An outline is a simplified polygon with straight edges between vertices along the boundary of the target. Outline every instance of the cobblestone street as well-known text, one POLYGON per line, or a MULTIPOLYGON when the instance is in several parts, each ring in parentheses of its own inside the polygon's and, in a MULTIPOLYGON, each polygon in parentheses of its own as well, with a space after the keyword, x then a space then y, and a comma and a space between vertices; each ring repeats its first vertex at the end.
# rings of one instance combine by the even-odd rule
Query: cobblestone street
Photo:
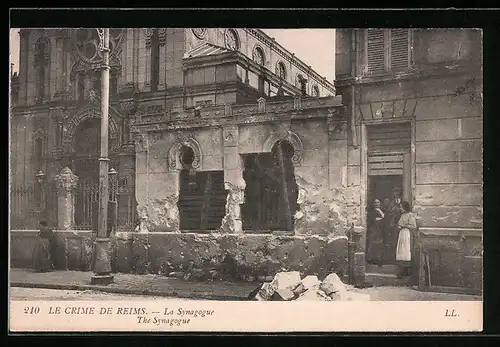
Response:
POLYGON ((158 300, 156 299, 177 301, 182 300, 190 300, 188 299, 170 298, 155 296, 148 296, 124 294, 104 293, 104 292, 89 290, 80 291, 34 288, 10 287, 10 300, 31 300, 35 301, 42 300, 115 300, 143 300, 146 298, 149 300, 158 300))
MULTIPOLYGON (((171 298, 217 300, 246 300, 249 293, 255 289, 258 283, 238 282, 193 282, 155 275, 115 274, 115 282, 107 286, 94 286, 90 285, 91 272, 73 271, 56 271, 45 273, 36 273, 29 269, 11 269, 10 273, 11 293, 11 299, 26 300, 46 300, 62 298, 70 300, 81 300, 90 299, 109 300, 147 298, 171 298), (19 290, 21 286, 26 290, 19 290), (57 291, 46 291, 48 289, 57 291)), ((418 291, 408 287, 381 286, 363 289, 352 289, 356 292, 370 294, 370 301, 482 301, 481 296, 427 292, 418 291)))

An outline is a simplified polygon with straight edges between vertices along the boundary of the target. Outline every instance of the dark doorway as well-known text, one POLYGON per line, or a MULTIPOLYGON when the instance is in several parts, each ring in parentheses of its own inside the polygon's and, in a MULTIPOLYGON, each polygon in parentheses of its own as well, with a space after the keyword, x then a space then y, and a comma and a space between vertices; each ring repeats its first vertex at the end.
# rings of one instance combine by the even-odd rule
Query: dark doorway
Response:
POLYGON ((379 265, 395 264, 395 255, 398 233, 397 226, 397 222, 399 218, 399 210, 396 204, 396 197, 402 198, 403 186, 403 175, 376 175, 368 177, 367 225, 366 256, 367 263, 379 265), (377 199, 383 214, 382 220, 374 208, 377 199))
POLYGON ((279 141, 274 146, 271 153, 249 154, 244 156, 244 169, 243 176, 246 182, 245 197, 245 202, 242 206, 243 229, 259 232, 270 232, 274 230, 285 231, 292 231, 294 227, 294 215, 297 209, 297 202, 298 188, 295 180, 293 163, 291 159, 293 155, 293 148, 288 141, 279 141))
POLYGON ((227 193, 224 186, 224 171, 215 171, 197 172, 191 167, 194 160, 194 152, 190 147, 184 146, 181 149, 180 158, 183 168, 180 173, 180 187, 178 204, 181 230, 197 231, 216 230, 220 228, 222 220, 225 214, 225 206, 227 193))
POLYGON ((97 181, 99 176, 99 160, 98 162, 100 151, 100 119, 95 118, 91 118, 80 123, 75 132, 73 150, 73 172, 83 181, 97 181))

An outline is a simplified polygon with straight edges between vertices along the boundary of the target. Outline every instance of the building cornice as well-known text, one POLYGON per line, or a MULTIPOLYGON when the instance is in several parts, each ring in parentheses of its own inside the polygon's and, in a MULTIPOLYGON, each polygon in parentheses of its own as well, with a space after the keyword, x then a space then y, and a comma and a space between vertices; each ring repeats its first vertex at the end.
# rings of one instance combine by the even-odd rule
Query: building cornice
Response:
POLYGON ((446 66, 439 65, 425 68, 416 68, 404 72, 396 73, 389 72, 377 75, 366 75, 353 77, 349 76, 335 80, 335 85, 338 87, 343 87, 355 85, 386 83, 414 80, 421 80, 433 78, 438 78, 463 75, 481 75, 481 68, 477 66, 450 65, 446 66))
MULTIPOLYGON (((280 78, 272 71, 265 67, 258 64, 245 55, 238 51, 234 51, 232 52, 224 53, 216 55, 212 55, 192 58, 186 58, 183 62, 183 69, 188 70, 192 68, 197 68, 213 66, 229 63, 233 63, 242 65, 250 71, 257 74, 261 74, 265 76, 267 80, 275 85, 282 85, 284 91, 294 94, 300 94, 301 90, 292 84, 280 78)), ((185 87, 189 89, 193 87, 185 87)))
POLYGON ((288 120, 299 120, 315 118, 326 118, 339 121, 343 121, 344 114, 343 112, 342 97, 338 96, 333 97, 317 98, 305 98, 295 97, 291 100, 271 102, 265 102, 265 112, 260 112, 258 103, 252 104, 231 104, 229 114, 227 105, 215 106, 203 108, 199 111, 199 115, 195 116, 193 110, 184 110, 181 114, 176 114, 160 111, 155 114, 141 114, 132 119, 131 124, 135 131, 144 132, 165 131, 192 128, 249 124, 249 119, 251 119, 251 123, 259 123, 280 122, 288 120))
POLYGON ((327 81, 327 79, 320 75, 309 66, 303 62, 292 53, 287 50, 275 40, 269 36, 259 29, 243 29, 248 33, 259 40, 270 46, 273 51, 277 53, 283 58, 287 61, 291 63, 298 68, 308 73, 313 76, 316 80, 316 82, 333 93, 335 93, 335 86, 331 83, 327 81))

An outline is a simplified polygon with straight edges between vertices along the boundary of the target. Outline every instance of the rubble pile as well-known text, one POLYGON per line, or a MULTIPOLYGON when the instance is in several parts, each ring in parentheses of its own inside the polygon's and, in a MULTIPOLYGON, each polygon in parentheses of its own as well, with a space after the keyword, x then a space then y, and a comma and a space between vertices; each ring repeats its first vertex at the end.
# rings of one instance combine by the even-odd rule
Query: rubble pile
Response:
POLYGON ((265 282, 249 295, 249 299, 257 301, 314 301, 369 301, 371 297, 367 294, 354 292, 352 286, 343 283, 337 274, 333 273, 329 275, 321 282, 317 276, 309 275, 301 279, 299 271, 292 271, 290 272, 283 272, 277 273, 271 282, 265 282))

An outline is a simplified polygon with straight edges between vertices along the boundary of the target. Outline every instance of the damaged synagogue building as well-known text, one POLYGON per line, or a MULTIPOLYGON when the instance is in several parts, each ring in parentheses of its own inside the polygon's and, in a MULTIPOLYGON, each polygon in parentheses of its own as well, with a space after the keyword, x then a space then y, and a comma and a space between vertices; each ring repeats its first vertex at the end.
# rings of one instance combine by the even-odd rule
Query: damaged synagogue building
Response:
MULTIPOLYGON (((369 246, 367 214, 371 199, 388 197, 396 187, 417 213, 425 251, 419 252, 413 284, 470 287, 481 268, 482 193, 481 180, 482 117, 481 94, 480 35, 471 30, 429 32, 417 30, 338 30, 336 41, 336 87, 259 29, 207 29, 110 29, 110 102, 109 115, 110 183, 109 234, 112 241, 112 267, 115 272, 174 274, 193 279, 255 279, 293 270, 321 277, 334 272, 362 283, 370 270, 365 251, 369 246), (463 268, 457 269, 457 255, 463 268)), ((11 262, 14 267, 29 267, 36 239, 36 221, 45 218, 54 229, 58 246, 56 268, 90 271, 97 218, 100 117, 100 66, 102 58, 95 29, 20 29, 20 73, 12 77, 11 150, 11 262)))

